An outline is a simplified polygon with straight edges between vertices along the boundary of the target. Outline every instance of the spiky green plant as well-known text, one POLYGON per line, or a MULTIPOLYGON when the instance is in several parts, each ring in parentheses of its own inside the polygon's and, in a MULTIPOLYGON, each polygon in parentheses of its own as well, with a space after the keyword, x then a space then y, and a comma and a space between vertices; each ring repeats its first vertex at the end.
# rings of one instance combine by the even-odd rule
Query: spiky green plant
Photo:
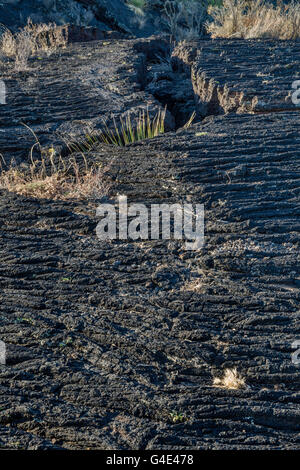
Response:
POLYGON ((163 110, 160 109, 156 115, 151 120, 148 110, 141 110, 139 114, 135 126, 129 113, 125 119, 120 118, 120 128, 114 120, 114 129, 110 130, 105 123, 105 131, 102 135, 103 140, 105 143, 120 146, 128 145, 142 140, 152 138, 164 133, 165 131, 165 126, 166 108, 163 110))
POLYGON ((132 5, 140 9, 144 9, 145 5, 145 0, 129 0, 126 2, 130 5, 132 5))
POLYGON ((169 415, 173 423, 176 424, 184 422, 186 420, 186 416, 182 413, 177 411, 172 411, 169 415))
POLYGON ((152 119, 147 108, 146 112, 144 109, 140 111, 137 118, 133 121, 132 117, 129 112, 125 118, 120 118, 118 122, 113 117, 113 126, 108 126, 107 122, 103 122, 103 128, 99 131, 94 131, 86 134, 83 141, 74 143, 74 142, 68 144, 69 149, 72 151, 84 152, 89 151, 97 144, 102 142, 109 145, 120 146, 126 146, 142 140, 153 138, 165 132, 165 126, 166 108, 163 110, 160 109, 156 115, 152 119))

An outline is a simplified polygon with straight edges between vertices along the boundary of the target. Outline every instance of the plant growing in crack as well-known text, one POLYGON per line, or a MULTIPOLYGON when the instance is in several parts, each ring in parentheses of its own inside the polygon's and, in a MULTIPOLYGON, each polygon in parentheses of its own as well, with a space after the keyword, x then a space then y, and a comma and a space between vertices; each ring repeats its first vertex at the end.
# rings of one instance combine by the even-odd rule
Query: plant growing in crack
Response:
POLYGON ((91 151, 99 144, 104 144, 122 147, 147 139, 150 139, 159 136, 165 132, 165 121, 167 110, 166 106, 164 109, 159 109, 157 113, 152 117, 150 115, 148 109, 141 109, 135 119, 130 112, 124 117, 120 117, 118 121, 113 117, 111 124, 104 121, 101 130, 87 130, 83 138, 79 141, 65 141, 70 153, 77 152, 83 155, 87 152, 91 151))
POLYGON ((174 424, 182 423, 186 421, 186 418, 185 414, 174 410, 168 415, 170 416, 171 420, 174 424))

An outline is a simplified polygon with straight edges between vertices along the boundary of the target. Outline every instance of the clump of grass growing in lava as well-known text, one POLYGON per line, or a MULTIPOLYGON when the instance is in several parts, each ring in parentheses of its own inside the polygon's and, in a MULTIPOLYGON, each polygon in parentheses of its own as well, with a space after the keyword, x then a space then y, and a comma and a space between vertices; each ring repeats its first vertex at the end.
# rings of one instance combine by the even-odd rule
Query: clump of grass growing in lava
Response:
POLYGON ((3 158, 0 161, 0 189, 5 189, 28 197, 52 199, 57 200, 80 199, 98 199, 108 194, 111 183, 106 174, 109 166, 102 166, 101 164, 88 161, 83 152, 63 158, 60 154, 58 155, 53 147, 46 149, 42 147, 35 133, 27 126, 25 126, 31 131, 36 140, 35 144, 32 146, 30 154, 30 164, 17 167, 12 160, 8 168, 3 158), (39 157, 35 159, 33 155, 35 147, 39 147, 39 157))
POLYGON ((238 390, 236 389, 246 388, 245 379, 238 373, 236 368, 233 369, 226 369, 223 377, 214 379, 213 384, 216 388, 217 387, 228 389, 233 389, 238 390))
POLYGON ((159 110, 153 118, 150 117, 148 110, 141 110, 138 115, 134 120, 129 112, 125 118, 121 117, 118 122, 114 117, 112 126, 108 126, 106 122, 103 122, 103 127, 98 131, 87 132, 84 139, 80 141, 66 143, 70 151, 84 152, 92 150, 97 144, 102 143, 122 147, 127 146, 146 139, 150 139, 162 134, 165 132, 165 126, 166 108, 163 110, 159 110))
POLYGON ((48 155, 43 155, 41 160, 32 161, 28 169, 20 168, 12 164, 9 168, 1 171, 0 176, 0 189, 5 189, 9 191, 29 197, 59 200, 97 198, 104 195, 104 188, 106 184, 104 176, 105 172, 104 169, 94 164, 89 166, 85 160, 83 168, 77 158, 73 157, 66 162, 61 156, 55 162, 50 152, 48 155))
POLYGON ((68 40, 68 25, 59 26, 53 23, 49 24, 35 24, 29 19, 26 26, 15 33, 11 32, 6 26, 0 40, 0 50, 5 56, 13 58, 15 62, 15 70, 24 70, 27 68, 29 58, 43 52, 49 55, 55 52, 60 47, 66 47, 68 40))
POLYGON ((213 21, 207 24, 207 30, 213 38, 243 38, 247 39, 256 38, 263 38, 289 40, 300 39, 300 6, 298 1, 292 1, 287 5, 280 0, 274 5, 264 0, 223 0, 223 4, 219 6, 211 6, 209 12, 213 21))

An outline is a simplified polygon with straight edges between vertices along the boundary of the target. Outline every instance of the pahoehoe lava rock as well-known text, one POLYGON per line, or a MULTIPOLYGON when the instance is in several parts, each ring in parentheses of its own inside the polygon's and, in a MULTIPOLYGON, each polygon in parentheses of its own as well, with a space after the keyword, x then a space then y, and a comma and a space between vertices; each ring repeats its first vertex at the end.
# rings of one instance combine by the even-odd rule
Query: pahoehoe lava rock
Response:
POLYGON ((192 81, 198 112, 204 116, 211 114, 220 114, 232 112, 243 113, 247 112, 252 113, 294 111, 295 105, 291 98, 293 81, 297 79, 299 65, 300 43, 296 41, 248 40, 234 39, 230 40, 216 39, 197 41, 190 43, 180 43, 173 52, 172 57, 174 68, 186 70, 192 81))
POLYGON ((64 0, 3 0, 0 5, 0 23, 14 30, 25 25, 30 17, 35 23, 46 22, 44 23, 53 22, 57 24, 63 24, 80 25, 94 27, 102 31, 113 30, 129 34, 133 34, 138 37, 150 36, 161 31, 162 25, 160 21, 160 15, 150 8, 145 12, 139 10, 131 7, 125 0, 68 0, 68 3, 64 0))
MULTIPOLYGON (((186 129, 181 129, 122 148, 99 144, 87 157, 109 166, 109 177, 114 183, 109 199, 117 204, 117 194, 127 194, 128 202, 167 203, 190 201, 205 205, 205 245, 201 251, 186 251, 181 241, 122 241, 104 242, 97 239, 95 229, 98 220, 92 202, 36 200, 0 190, 0 338, 7 344, 7 366, 0 366, 0 444, 2 448, 45 449, 299 449, 299 368, 291 362, 292 343, 299 335, 299 312, 300 284, 299 261, 300 124, 298 110, 287 109, 280 112, 210 116, 186 129), (236 366, 247 386, 238 391, 213 387, 213 378, 236 366), (174 423, 173 412, 182 414, 182 421, 174 423)), ((91 44, 76 45, 64 52, 61 59, 48 59, 39 73, 45 84, 53 83, 44 99, 52 97, 49 115, 34 97, 37 88, 33 80, 34 94, 28 93, 28 118, 42 139, 48 124, 50 130, 45 142, 50 142, 53 125, 73 125, 75 119, 95 119, 94 101, 102 113, 117 113, 141 104, 145 99, 158 103, 141 85, 139 70, 147 70, 147 62, 152 60, 143 50, 145 43, 115 41, 119 55, 114 52, 113 45, 91 44), (99 79, 103 62, 110 61, 111 75, 99 79), (105 107, 96 91, 116 100, 105 107), (84 94, 84 72, 92 94, 84 94), (67 89, 71 96, 60 99, 67 89), (53 94, 61 89, 56 102, 53 94)), ((24 100, 20 98, 20 107, 9 105, 15 120, 24 119, 24 100)), ((14 147, 9 127, 3 127, 8 136, 8 150, 22 152, 21 139, 14 147)), ((13 90, 17 89, 17 79, 13 79, 13 90)))
MULTIPOLYGON (((69 45, 68 49, 57 52, 50 57, 34 58, 30 60, 29 71, 15 72, 12 62, 0 65, 0 72, 6 86, 7 98, 7 105, 1 108, 0 124, 2 128, 0 135, 0 146, 2 155, 8 162, 13 157, 18 160, 27 158, 36 140, 33 133, 36 135, 42 147, 48 148, 53 145, 58 151, 72 141, 82 140, 87 133, 103 130, 105 125, 114 127, 113 118, 117 122, 129 112, 132 117, 132 123, 141 109, 148 110, 151 117, 164 107, 148 92, 144 90, 147 72, 147 56, 151 57, 154 53, 163 54, 168 50, 168 42, 155 38, 138 40, 108 40, 69 45)), ((175 125, 172 115, 167 111, 166 122, 166 129, 172 130, 175 125)))

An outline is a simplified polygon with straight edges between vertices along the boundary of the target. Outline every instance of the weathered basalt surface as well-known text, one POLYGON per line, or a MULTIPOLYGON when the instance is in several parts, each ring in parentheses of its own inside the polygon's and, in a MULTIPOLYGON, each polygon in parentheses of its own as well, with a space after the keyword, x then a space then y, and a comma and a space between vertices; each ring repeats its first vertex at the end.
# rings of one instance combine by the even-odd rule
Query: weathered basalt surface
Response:
MULTIPOLYGON (((109 40, 70 45, 66 50, 61 50, 50 57, 42 56, 30 60, 27 71, 21 72, 14 71, 14 65, 11 61, 3 64, 0 73, 6 86, 7 104, 1 107, 0 124, 0 144, 1 152, 7 162, 13 157, 18 160, 27 158, 31 148, 36 142, 35 134, 42 147, 48 148, 53 145, 58 151, 66 146, 66 143, 82 139, 89 132, 104 129, 104 122, 109 127, 114 127, 113 118, 119 123, 120 118, 131 112, 133 122, 141 109, 148 109, 150 116, 154 116, 162 106, 150 93, 144 90, 147 71, 147 56, 151 57, 154 53, 165 53, 168 47, 167 43, 160 39, 151 39, 126 41, 109 40)), ((172 115, 167 112, 166 129, 173 129, 175 124, 172 115)))
POLYGON ((203 40, 192 43, 180 43, 173 52, 173 64, 175 68, 187 71, 192 80, 198 111, 201 116, 234 112, 241 113, 252 113, 271 112, 294 111, 296 107, 291 98, 293 81, 299 79, 299 64, 300 42, 290 41, 254 40, 217 40, 203 40))
POLYGON ((299 368, 291 362, 291 344, 299 335, 299 134, 299 119, 296 113, 216 117, 189 129, 121 149, 102 146, 89 157, 111 163, 110 175, 115 181, 114 193, 128 194, 129 201, 153 202, 189 200, 205 203, 206 213, 206 245, 200 252, 188 252, 180 242, 101 242, 96 238, 94 209, 85 204, 31 200, 1 192, 1 337, 8 345, 8 365, 1 368, 1 447, 37 448, 158 449, 299 448, 299 368), (247 389, 232 391, 212 387, 213 377, 221 374, 226 367, 237 367, 246 380, 247 389), (174 410, 185 414, 185 422, 173 425, 170 413, 174 410))
POLYGON ((126 0, 68 0, 68 3, 64 0, 3 0, 0 5, 0 23, 14 30, 24 26, 30 17, 34 23, 46 22, 44 23, 54 22, 57 24, 69 24, 94 27, 102 31, 111 30, 132 34, 136 37, 144 37, 161 32, 164 25, 160 20, 160 14, 152 9, 151 5, 144 11, 130 6, 126 0))
MULTIPOLYGON (((114 203, 118 194, 127 194, 129 203, 182 202, 204 203, 206 240, 202 251, 187 251, 181 241, 125 241, 103 242, 96 238, 96 203, 36 200, 0 191, 0 338, 7 344, 7 365, 0 367, 0 444, 1 448, 46 449, 299 449, 299 367, 291 361, 292 342, 299 337, 299 308, 300 286, 299 257, 299 203, 300 181, 299 148, 299 111, 281 113, 245 114, 207 117, 201 123, 123 148, 100 145, 87 157, 103 164, 108 170, 104 177, 112 186, 107 199, 114 203), (222 376, 225 369, 237 367, 247 386, 239 391, 213 387, 213 377, 222 376), (173 423, 174 412, 183 416, 183 422, 173 423)), ((147 43, 116 41, 117 48, 99 43, 73 46, 58 57, 47 59, 36 76, 25 76, 34 93, 28 92, 27 120, 47 146, 56 128, 76 128, 75 121, 97 122, 98 116, 109 112, 116 115, 147 100, 158 103, 141 85, 140 75, 148 87, 155 72, 155 47, 149 57, 147 43), (51 104, 48 115, 45 103, 51 104)), ((22 141, 12 137, 24 115, 24 97, 13 78, 14 102, 3 108, 1 151, 19 152, 20 160, 31 144, 30 134, 22 133, 22 141), (11 129, 6 123, 11 115, 11 129)))

